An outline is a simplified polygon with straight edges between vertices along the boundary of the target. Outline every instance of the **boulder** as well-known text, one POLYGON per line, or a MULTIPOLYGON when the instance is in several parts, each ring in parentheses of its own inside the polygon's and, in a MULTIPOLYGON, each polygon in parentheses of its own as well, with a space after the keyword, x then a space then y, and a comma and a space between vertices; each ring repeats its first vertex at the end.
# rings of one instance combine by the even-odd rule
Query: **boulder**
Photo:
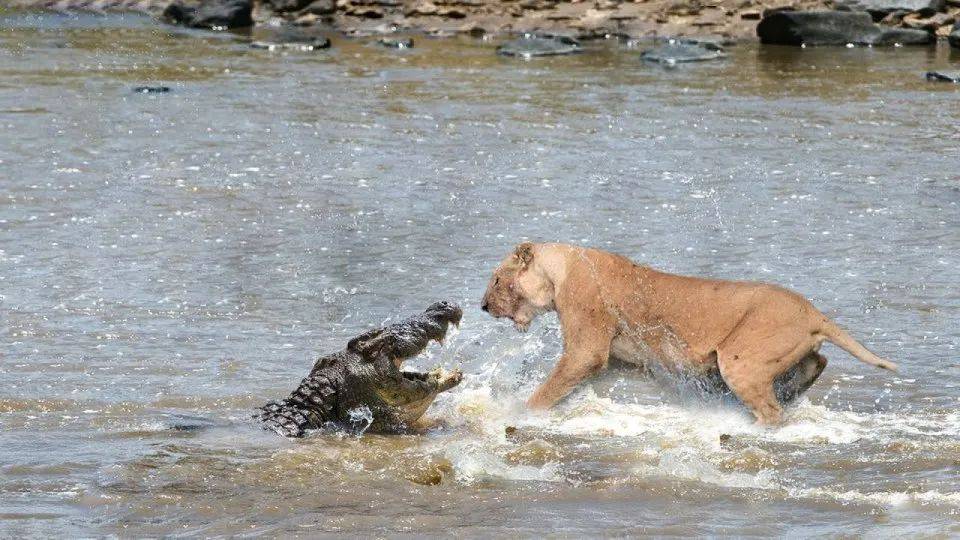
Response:
POLYGON ((314 0, 302 9, 302 13, 306 14, 323 15, 327 15, 335 13, 337 8, 335 0, 314 0))
POLYGON ((758 25, 756 30, 761 43, 802 46, 839 45, 911 45, 932 43, 936 40, 933 35, 923 30, 892 28, 883 27, 874 23, 870 15, 866 12, 834 11, 782 11, 767 12, 758 25))
POLYGON ((519 38, 507 42, 497 47, 497 54, 525 58, 544 56, 561 55, 576 53, 582 50, 581 42, 569 37, 548 35, 526 34, 519 38))
POLYGON ((175 0, 163 11, 161 18, 167 22, 195 28, 218 29, 224 29, 248 27, 253 25, 252 13, 253 5, 252 0, 206 0, 199 2, 185 2, 181 0, 175 0))
POLYGON ((671 39, 663 45, 650 50, 646 50, 641 53, 641 58, 647 61, 669 65, 680 63, 714 60, 726 57, 726 55, 722 47, 714 43, 701 41, 677 39, 671 39))
POLYGON ((954 22, 954 27, 952 31, 948 37, 948 41, 952 47, 960 49, 960 24, 954 22))
POLYGON ((946 6, 946 0, 840 0, 835 3, 837 9, 852 11, 865 11, 871 14, 875 21, 879 21, 889 14, 897 12, 910 13, 916 12, 926 17, 932 16, 936 12, 943 11, 946 6))

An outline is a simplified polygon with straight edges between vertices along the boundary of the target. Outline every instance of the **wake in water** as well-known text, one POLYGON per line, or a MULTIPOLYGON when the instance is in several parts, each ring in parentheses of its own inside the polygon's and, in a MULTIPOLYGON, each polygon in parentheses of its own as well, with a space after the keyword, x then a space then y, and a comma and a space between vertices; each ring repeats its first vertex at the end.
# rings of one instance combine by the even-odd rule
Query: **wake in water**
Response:
MULTIPOLYGON (((622 482, 648 484, 680 482, 718 489, 757 491, 786 499, 797 498, 870 505, 936 504, 960 509, 960 494, 954 486, 933 482, 913 484, 898 481, 901 462, 951 465, 960 448, 960 414, 923 411, 860 412, 835 410, 804 397, 787 409, 781 427, 760 427, 736 401, 681 387, 664 390, 635 371, 611 372, 599 377, 547 412, 531 413, 523 402, 555 359, 552 343, 556 330, 548 326, 521 337, 480 336, 471 343, 483 342, 488 348, 461 388, 439 399, 429 415, 443 426, 424 441, 424 451, 450 461, 453 481, 465 484, 488 481, 537 481, 599 486, 622 482)), ((441 354, 454 356, 471 347, 453 343, 441 354)))

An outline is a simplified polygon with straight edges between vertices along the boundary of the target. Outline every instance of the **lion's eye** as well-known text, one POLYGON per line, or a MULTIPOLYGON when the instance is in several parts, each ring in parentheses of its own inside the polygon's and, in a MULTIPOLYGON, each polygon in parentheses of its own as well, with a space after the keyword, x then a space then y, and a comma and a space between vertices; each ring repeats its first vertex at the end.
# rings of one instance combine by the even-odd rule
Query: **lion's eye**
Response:
POLYGON ((497 278, 496 276, 494 284, 495 286, 498 285, 500 280, 498 276, 497 278))

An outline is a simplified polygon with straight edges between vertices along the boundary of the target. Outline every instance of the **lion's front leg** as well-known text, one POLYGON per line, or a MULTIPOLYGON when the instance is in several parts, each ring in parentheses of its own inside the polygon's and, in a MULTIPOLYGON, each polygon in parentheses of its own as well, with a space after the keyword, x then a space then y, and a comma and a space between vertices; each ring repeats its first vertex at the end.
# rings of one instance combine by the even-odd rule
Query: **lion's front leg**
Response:
POLYGON ((546 380, 537 389, 527 401, 527 406, 532 409, 541 410, 550 408, 563 398, 579 383, 603 370, 606 366, 606 356, 600 353, 580 354, 572 354, 564 353, 546 380))
MULTIPOLYGON (((532 409, 546 409, 551 407, 563 398, 578 384, 584 380, 600 372, 607 367, 614 330, 613 320, 597 297, 596 303, 582 302, 575 309, 559 311, 564 347, 564 352, 545 382, 531 395, 527 402, 528 407, 532 409)), ((558 307, 566 307, 567 302, 560 301, 558 307)))

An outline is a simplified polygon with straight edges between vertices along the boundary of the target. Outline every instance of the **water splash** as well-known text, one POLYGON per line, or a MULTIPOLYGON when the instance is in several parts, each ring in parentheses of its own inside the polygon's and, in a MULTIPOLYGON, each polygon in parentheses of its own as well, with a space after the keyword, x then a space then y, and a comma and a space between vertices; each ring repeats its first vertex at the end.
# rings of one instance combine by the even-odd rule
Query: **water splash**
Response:
POLYGON ((373 414, 370 408, 364 405, 347 411, 348 416, 349 430, 358 436, 363 435, 373 422, 373 414))

